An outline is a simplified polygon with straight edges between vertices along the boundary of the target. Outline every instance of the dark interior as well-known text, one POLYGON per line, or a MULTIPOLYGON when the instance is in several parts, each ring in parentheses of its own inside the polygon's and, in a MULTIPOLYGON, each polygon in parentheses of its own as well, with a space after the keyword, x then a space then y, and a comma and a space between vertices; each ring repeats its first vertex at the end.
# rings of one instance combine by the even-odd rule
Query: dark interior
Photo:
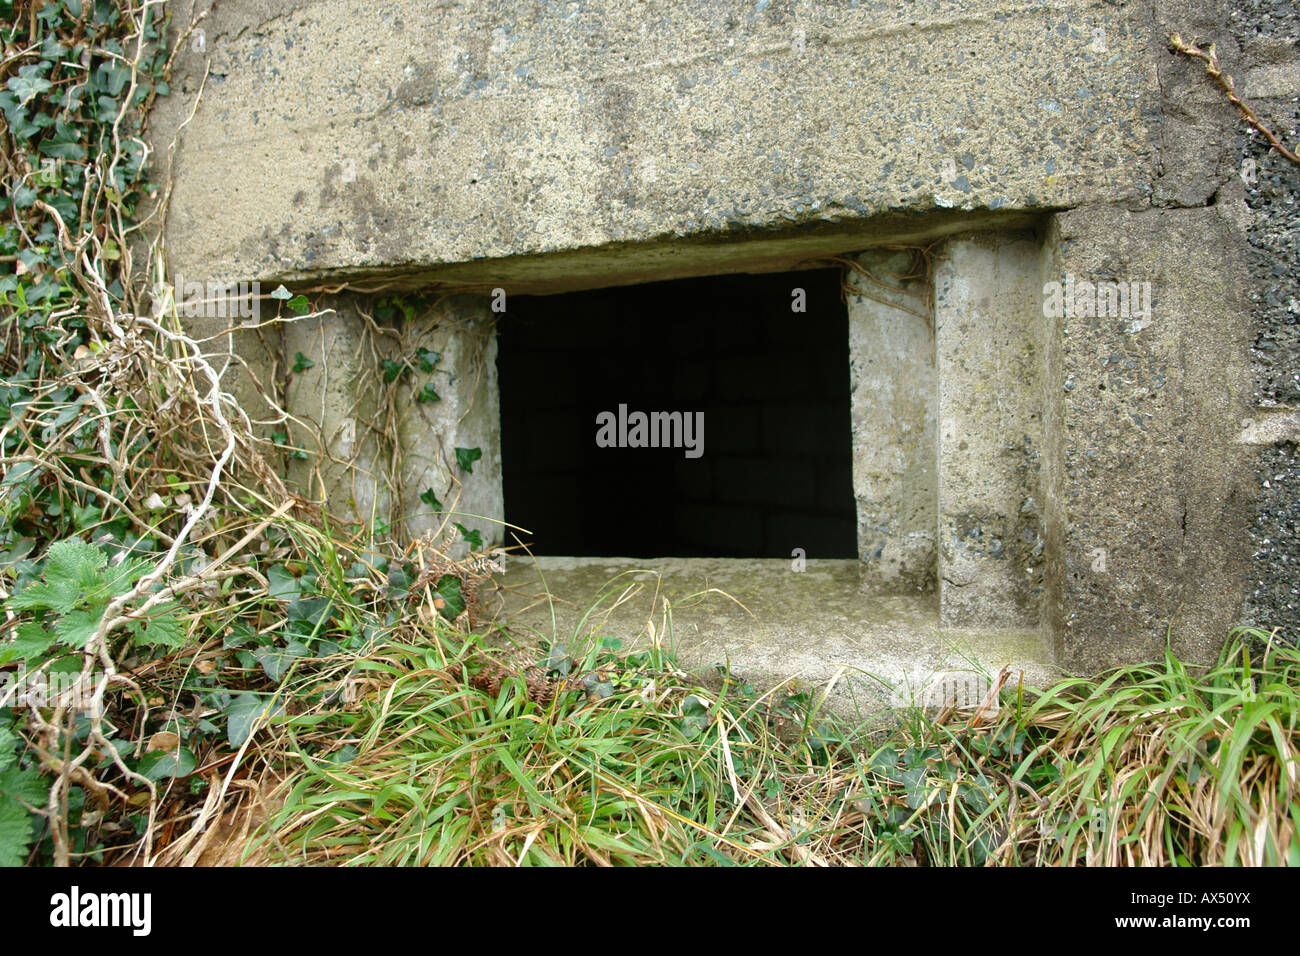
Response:
POLYGON ((840 297, 838 269, 777 274, 719 276, 547 296, 511 296, 498 328, 505 519, 532 532, 521 536, 534 554, 612 557, 788 557, 800 547, 809 559, 856 557, 856 531, 852 489, 847 315, 840 297), (597 414, 617 411, 622 403, 630 412, 704 412, 703 454, 690 459, 681 447, 598 447, 597 414), (806 312, 792 312, 795 288, 806 290, 806 312))

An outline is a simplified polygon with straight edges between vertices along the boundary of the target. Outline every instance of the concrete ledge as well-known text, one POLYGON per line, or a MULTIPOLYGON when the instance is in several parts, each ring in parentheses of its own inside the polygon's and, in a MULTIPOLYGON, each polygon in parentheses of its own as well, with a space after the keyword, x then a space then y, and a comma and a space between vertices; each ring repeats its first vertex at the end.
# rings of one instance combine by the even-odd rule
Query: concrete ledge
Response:
POLYGON ((795 572, 786 560, 573 558, 557 557, 531 559, 510 558, 495 591, 480 591, 486 610, 500 613, 518 638, 531 632, 539 639, 559 639, 575 645, 593 634, 621 638, 625 649, 649 646, 656 639, 675 649, 682 666, 698 670, 729 662, 732 672, 765 688, 790 678, 821 687, 833 681, 827 705, 843 717, 865 716, 894 704, 923 700, 929 688, 967 675, 994 674, 1004 665, 1024 674, 1025 685, 1044 686, 1059 676, 1046 639, 1037 630, 940 628, 935 594, 877 596, 862 591, 857 560, 807 561, 805 571, 795 572))

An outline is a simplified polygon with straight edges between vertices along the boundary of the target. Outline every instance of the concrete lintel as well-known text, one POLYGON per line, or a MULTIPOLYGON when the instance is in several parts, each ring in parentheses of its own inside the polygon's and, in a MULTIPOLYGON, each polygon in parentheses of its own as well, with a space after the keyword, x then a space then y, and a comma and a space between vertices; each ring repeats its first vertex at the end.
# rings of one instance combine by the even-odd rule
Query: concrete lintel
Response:
POLYGON ((892 214, 1051 210, 1109 198, 1142 203, 1149 194, 1159 133, 1150 105, 1160 97, 1147 10, 1082 0, 1026 5, 1002 0, 924 0, 908 5, 783 4, 590 1, 575 7, 527 7, 490 0, 445 5, 391 0, 363 18, 347 0, 264 0, 242 4, 176 0, 171 27, 179 35, 200 12, 207 15, 176 53, 171 95, 158 101, 150 122, 155 156, 172 156, 167 252, 171 270, 268 279, 413 272, 455 264, 770 231, 848 227, 892 214))

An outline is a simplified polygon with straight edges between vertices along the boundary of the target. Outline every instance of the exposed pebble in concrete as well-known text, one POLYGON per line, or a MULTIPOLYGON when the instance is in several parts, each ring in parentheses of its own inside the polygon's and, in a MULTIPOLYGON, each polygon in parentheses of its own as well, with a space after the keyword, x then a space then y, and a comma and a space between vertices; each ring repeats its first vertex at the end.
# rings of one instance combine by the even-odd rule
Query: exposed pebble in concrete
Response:
MULTIPOLYGON (((1271 150, 1264 139, 1238 120, 1237 170, 1252 217, 1248 233, 1251 247, 1252 311, 1255 331, 1252 354, 1255 405, 1265 407, 1300 407, 1300 169, 1271 150)), ((1253 548, 1245 618, 1259 626, 1287 626, 1294 641, 1300 613, 1300 461, 1294 441, 1264 449, 1259 461, 1257 510, 1250 529, 1253 548)), ((1300 49, 1300 7, 1289 0, 1238 0, 1228 21, 1248 69, 1241 70, 1240 88, 1268 125, 1293 149, 1300 140, 1300 49)))

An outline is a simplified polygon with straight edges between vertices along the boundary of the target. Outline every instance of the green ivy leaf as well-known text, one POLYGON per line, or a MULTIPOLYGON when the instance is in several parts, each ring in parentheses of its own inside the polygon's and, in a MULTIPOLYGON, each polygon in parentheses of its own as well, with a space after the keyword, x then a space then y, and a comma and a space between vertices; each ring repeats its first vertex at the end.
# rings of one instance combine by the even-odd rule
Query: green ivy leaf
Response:
POLYGON ((416 397, 418 403, 426 403, 440 401, 440 397, 431 383, 426 383, 416 397))
POLYGON ((130 71, 126 66, 113 61, 108 61, 100 64, 95 73, 95 83, 96 87, 111 97, 117 97, 124 89, 131 75, 130 71))
POLYGON ((272 681, 279 683, 287 673, 296 659, 308 656, 310 652, 305 645, 297 641, 290 641, 283 649, 272 647, 264 647, 253 650, 252 655, 272 681))
POLYGON ((289 309, 297 314, 302 315, 307 314, 311 309, 309 301, 304 295, 298 295, 289 300, 286 305, 289 309))
POLYGON ((457 461, 461 468, 467 472, 472 473, 472 466, 475 461, 481 459, 482 455, 481 449, 477 447, 469 448, 456 447, 455 450, 457 461))
POLYGON ((305 598, 299 597, 289 603, 287 610, 288 620, 292 623, 305 623, 310 631, 315 631, 327 621, 333 610, 332 602, 328 598, 322 597, 305 598))
POLYGON ((305 356, 300 352, 297 351, 292 369, 293 373, 302 373, 312 368, 315 364, 313 360, 305 356))
POLYGON ((582 683, 584 691, 589 698, 603 699, 611 697, 614 692, 614 684, 610 681, 601 681, 597 674, 590 673, 583 676, 582 683))
POLYGON ((237 649, 257 639, 257 632, 245 622, 237 621, 230 626, 229 631, 223 639, 223 649, 237 649))
POLYGON ((9 79, 6 84, 7 88, 17 95, 19 104, 24 106, 35 97, 49 90, 53 86, 52 82, 38 75, 41 68, 35 65, 19 67, 19 75, 9 79))
POLYGON ((404 367, 401 363, 396 362, 390 359, 384 359, 382 364, 383 374, 383 380, 387 383, 392 383, 402 374, 404 367))
POLYGON ((568 676, 572 669, 573 661, 567 650, 567 644, 563 642, 556 642, 549 648, 547 656, 541 664, 542 668, 549 672, 557 673, 561 676, 568 676))
POLYGON ((460 524, 453 522, 454 526, 460 531, 463 537, 471 546, 475 550, 481 549, 482 545, 482 538, 481 534, 477 529, 471 530, 460 524))
POLYGON ((270 293, 271 298, 282 301, 286 301, 292 298, 292 293, 282 284, 277 286, 277 288, 270 293))
POLYGON ((436 595, 443 599, 445 606, 439 610, 443 617, 450 621, 454 621, 465 609, 465 600, 462 592, 460 579, 454 575, 448 574, 442 576, 438 581, 435 590, 436 595))
POLYGON ((433 489, 429 488, 420 494, 420 500, 435 511, 440 512, 443 510, 443 505, 437 497, 433 489))
POLYGON ((267 573, 268 587, 268 593, 271 598, 286 601, 296 599, 301 592, 301 586, 298 580, 282 565, 277 565, 270 568, 267 573))
POLYGON ((55 131, 40 144, 39 150, 42 154, 54 158, 81 162, 86 159, 87 151, 81 143, 82 135, 81 131, 60 119, 56 123, 55 131))
POLYGON ((182 746, 175 751, 158 751, 147 753, 139 762, 136 771, 155 783, 166 778, 184 777, 194 772, 197 766, 197 760, 192 751, 182 746))
POLYGON ((227 722, 227 740, 232 747, 239 747, 261 726, 282 712, 283 708, 253 693, 242 693, 232 700, 226 710, 227 722))
POLYGON ((435 365, 441 357, 441 353, 430 350, 424 347, 420 347, 417 351, 417 360, 421 371, 427 374, 433 371, 435 365))

